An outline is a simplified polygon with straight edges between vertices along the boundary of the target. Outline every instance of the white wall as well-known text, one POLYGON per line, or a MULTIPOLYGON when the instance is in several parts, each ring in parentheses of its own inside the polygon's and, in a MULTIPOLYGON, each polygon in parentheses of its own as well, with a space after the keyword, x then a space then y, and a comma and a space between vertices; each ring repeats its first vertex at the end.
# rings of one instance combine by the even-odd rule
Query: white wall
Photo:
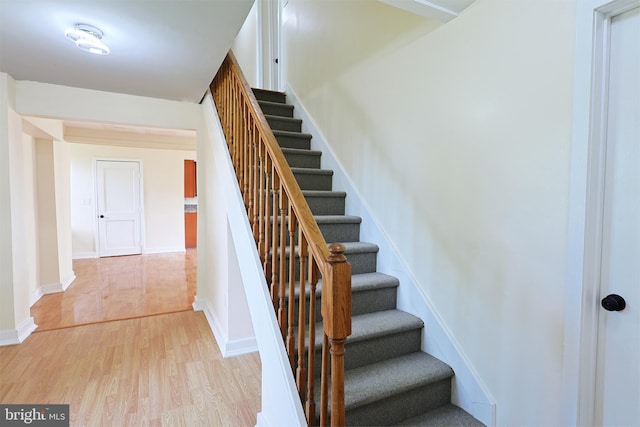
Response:
POLYGON ((89 144, 69 143, 71 178, 71 214, 72 244, 74 257, 97 256, 97 244, 95 232, 96 224, 95 174, 94 165, 96 159, 128 159, 141 160, 143 177, 144 232, 145 239, 143 253, 171 252, 184 250, 184 159, 195 159, 196 155, 195 151, 165 150, 89 144))
POLYGON ((30 290, 36 287, 37 274, 33 265, 36 255, 35 233, 30 230, 35 226, 33 215, 25 214, 25 210, 33 207, 32 170, 32 146, 24 144, 21 119, 15 111, 15 81, 5 73, 0 73, 0 169, 2 174, 0 181, 0 271, 0 345, 15 344, 25 339, 36 328, 29 311, 30 301, 30 290))
POLYGON ((445 26, 376 2, 322 2, 290 0, 284 12, 287 81, 319 127, 386 234, 392 239, 423 293, 427 295, 496 400, 498 425, 557 425, 561 423, 561 393, 567 230, 569 160, 575 28, 575 1, 533 1, 479 0, 445 26))
POLYGON ((257 11, 259 6, 259 0, 254 3, 246 19, 231 48, 239 63, 242 64, 242 69, 246 79, 251 87, 260 87, 260 70, 259 61, 261 56, 259 54, 260 49, 257 44, 259 27, 258 22, 258 15, 257 11))
POLYGON ((58 226, 56 202, 56 186, 53 142, 50 140, 35 138, 36 179, 35 186, 37 193, 37 213, 38 223, 37 227, 38 249, 38 270, 39 278, 44 285, 54 285, 60 282, 60 274, 58 256, 58 226))

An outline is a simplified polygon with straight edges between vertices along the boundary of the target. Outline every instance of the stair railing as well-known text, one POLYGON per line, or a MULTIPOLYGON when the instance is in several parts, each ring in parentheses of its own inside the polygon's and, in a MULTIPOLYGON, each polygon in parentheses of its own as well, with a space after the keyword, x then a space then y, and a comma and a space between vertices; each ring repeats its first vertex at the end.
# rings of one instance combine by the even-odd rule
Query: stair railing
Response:
POLYGON ((210 86, 220 119, 270 291, 272 301, 308 424, 341 426, 345 425, 344 375, 344 346, 346 338, 351 334, 351 266, 344 257, 345 246, 335 243, 327 246, 302 192, 250 87, 247 83, 233 54, 229 52, 210 86), (322 278, 321 307, 322 325, 320 343, 316 343, 316 296, 320 274, 322 278), (316 374, 320 371, 320 407, 316 408, 316 374), (320 367, 316 365, 315 354, 318 345, 322 345, 320 367))

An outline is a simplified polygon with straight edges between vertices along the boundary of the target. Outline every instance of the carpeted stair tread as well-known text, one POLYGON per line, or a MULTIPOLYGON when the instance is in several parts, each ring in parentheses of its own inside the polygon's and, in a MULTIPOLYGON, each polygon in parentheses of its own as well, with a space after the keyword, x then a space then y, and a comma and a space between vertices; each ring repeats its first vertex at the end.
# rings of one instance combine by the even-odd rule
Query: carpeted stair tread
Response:
POLYGON ((258 102, 262 110, 264 115, 275 115, 287 117, 293 117, 294 106, 284 103, 263 100, 259 100, 258 102))
POLYGON ((359 224, 362 222, 362 218, 358 216, 344 215, 315 215, 314 218, 318 224, 333 224, 337 223, 350 224, 359 224))
POLYGON ((282 92, 269 90, 265 89, 255 88, 251 88, 254 94, 259 101, 267 101, 279 103, 286 103, 286 94, 282 92))
POLYGON ((290 167, 291 171, 295 174, 300 173, 300 174, 319 175, 326 176, 324 175, 333 176, 334 173, 333 170, 324 169, 306 168, 294 167, 290 167))
POLYGON ((453 373, 452 369, 445 363, 423 352, 417 352, 354 369, 345 371, 345 406, 347 411, 351 409, 375 402, 397 394, 406 392, 451 377, 453 373))
MULTIPOLYGON (((293 131, 279 130, 272 130, 274 134, 276 137, 280 135, 283 136, 297 137, 298 138, 311 139, 312 135, 311 134, 293 131)), ((273 116, 277 119, 279 117, 273 116)))
POLYGON ((306 149, 298 149, 294 148, 282 147, 281 149, 283 153, 306 155, 321 156, 323 152, 319 151, 306 149))
POLYGON ((381 311, 354 316, 352 320, 352 333, 347 339, 347 343, 388 335, 409 330, 422 328, 424 325, 423 321, 415 316, 400 310, 395 309, 391 310, 381 311))
POLYGON ((444 426, 451 427, 484 427, 484 424, 460 408, 450 404, 433 410, 399 423, 398 426, 431 427, 440 427, 444 426))
POLYGON ((300 134, 301 130, 302 119, 281 116, 275 115, 265 114, 264 116, 271 127, 275 130, 275 129, 297 133, 300 134))
POLYGON ((308 197, 330 197, 343 198, 347 196, 347 193, 343 191, 316 190, 303 190, 303 194, 305 198, 308 197))
POLYGON ((379 248, 377 244, 365 242, 344 242, 342 243, 345 247, 345 255, 347 258, 349 254, 356 254, 363 253, 378 252, 379 248))
MULTIPOLYGON (((410 314, 400 310, 394 309, 390 310, 380 311, 354 316, 352 319, 352 334, 347 338, 346 345, 369 339, 392 335, 402 332, 417 329, 421 329, 424 325, 422 320, 410 314)), ((320 350, 322 345, 322 337, 323 331, 321 322, 316 323, 316 350, 320 350)))
POLYGON ((272 129, 274 135, 277 141, 281 148, 287 148, 302 149, 306 150, 310 149, 310 144, 312 136, 309 134, 298 131, 290 131, 284 130, 272 129))

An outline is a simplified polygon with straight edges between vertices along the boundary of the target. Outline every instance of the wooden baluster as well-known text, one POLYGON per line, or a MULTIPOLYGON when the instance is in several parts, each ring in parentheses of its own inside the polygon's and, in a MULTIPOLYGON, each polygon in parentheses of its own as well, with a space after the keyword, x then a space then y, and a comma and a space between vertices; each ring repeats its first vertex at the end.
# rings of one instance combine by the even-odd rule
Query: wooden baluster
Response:
POLYGON ((272 260, 271 265, 272 272, 271 281, 271 296, 273 301, 274 309, 277 313, 278 304, 277 303, 279 294, 278 279, 279 273, 278 269, 279 265, 278 260, 278 217, 279 219, 278 213, 280 185, 280 181, 275 169, 274 165, 272 165, 272 192, 273 200, 272 207, 273 211, 271 228, 272 230, 272 241, 271 256, 272 260))
MULTIPOLYGON (((237 110, 238 106, 238 94, 234 84, 232 93, 233 105, 233 109, 231 113, 233 117, 233 119, 231 131, 234 136, 233 139, 234 148, 236 152, 238 164, 237 169, 238 180, 241 193, 244 185, 244 150, 240 139, 238 130, 239 126, 239 115, 237 110)), ((243 201, 245 200, 243 196, 243 201)))
POLYGON ((258 174, 259 178, 258 185, 259 190, 258 195, 258 254, 260 258, 266 278, 268 278, 265 266, 265 260, 266 260, 264 251, 265 243, 265 220, 266 214, 265 209, 266 187, 266 169, 265 171, 266 158, 260 138, 257 132, 256 133, 258 158, 259 160, 259 169, 258 174))
POLYGON ((295 282, 296 278, 295 271, 296 258, 295 247, 295 233, 297 226, 297 220, 292 205, 289 204, 288 214, 289 218, 288 222, 289 240, 289 280, 288 303, 288 322, 286 346, 292 371, 295 372, 295 337, 294 332, 295 314, 295 282))
POLYGON ((238 97, 241 95, 238 92, 238 88, 234 86, 234 91, 236 106, 236 110, 234 110, 234 119, 233 130, 236 134, 235 143, 237 144, 239 155, 239 169, 240 179, 239 183, 240 187, 240 191, 242 195, 244 204, 246 210, 246 198, 245 185, 246 179, 245 175, 246 171, 246 154, 244 141, 242 139, 239 131, 240 125, 241 112, 237 109, 240 109, 238 97))
POLYGON ((298 338, 297 353, 298 357, 297 361, 296 378, 297 387, 300 394, 301 401, 304 402, 306 397, 306 374, 304 354, 305 353, 306 311, 306 289, 307 277, 306 264, 308 253, 306 239, 301 228, 298 235, 298 242, 300 262, 299 290, 298 305, 298 338))
POLYGON ((320 416, 319 425, 323 427, 329 425, 328 412, 329 403, 328 405, 329 375, 329 342, 326 333, 323 333, 322 351, 321 370, 321 383, 320 416))
POLYGON ((269 281, 271 277, 271 259, 270 255, 271 243, 270 238, 271 222, 274 217, 271 216, 270 206, 272 179, 271 171, 272 165, 265 148, 265 182, 264 189, 265 187, 264 202, 264 240, 265 244, 263 250, 263 258, 264 256, 263 268, 267 281, 269 281))
MULTIPOLYGON (((253 177, 253 222, 253 232, 256 243, 259 243, 259 230, 260 202, 262 189, 261 185, 263 181, 261 178, 261 161, 259 147, 257 139, 257 131, 255 123, 251 120, 251 137, 254 154, 254 162, 253 166, 254 170, 253 177)), ((251 116, 249 116, 250 120, 251 116)))
MULTIPOLYGON (((250 142, 247 138, 246 132, 243 131, 241 123, 239 126, 239 130, 241 134, 240 138, 243 146, 243 182, 245 206, 248 214, 251 200, 250 184, 251 180, 251 151, 250 142)), ((244 106, 242 106, 241 114, 239 114, 240 120, 244 120, 244 106)), ((239 97, 240 95, 240 90, 238 89, 239 97)), ((251 221, 251 216, 249 216, 249 221, 251 221)))
POLYGON ((325 333, 328 337, 331 345, 330 351, 331 355, 331 424, 337 426, 345 426, 344 385, 344 347, 346 339, 351 333, 351 307, 351 265, 347 263, 344 254, 345 248, 343 244, 334 243, 329 246, 330 256, 328 260, 329 265, 326 274, 323 278, 322 313, 325 333))
MULTIPOLYGON (((245 175, 244 187, 245 201, 249 223, 251 224, 252 219, 252 191, 251 187, 253 171, 252 162, 252 151, 251 142, 245 129, 241 127, 243 144, 245 147, 246 152, 245 175)), ((247 113, 245 104, 242 107, 242 121, 244 122, 247 113)))
POLYGON ((279 201, 280 223, 279 232, 280 240, 278 248, 279 252, 279 293, 278 316, 279 323, 283 340, 285 340, 287 330, 286 327, 287 318, 286 301, 285 302, 286 292, 285 282, 286 276, 286 214, 288 203, 287 195, 280 182, 280 196, 279 201))
POLYGON ((307 423, 310 427, 316 425, 316 405, 314 393, 315 393, 315 349, 316 319, 316 289, 318 281, 318 267, 313 257, 310 257, 309 266, 309 283, 310 287, 309 308, 309 325, 308 352, 307 373, 308 377, 307 384, 307 394, 305 408, 307 423))

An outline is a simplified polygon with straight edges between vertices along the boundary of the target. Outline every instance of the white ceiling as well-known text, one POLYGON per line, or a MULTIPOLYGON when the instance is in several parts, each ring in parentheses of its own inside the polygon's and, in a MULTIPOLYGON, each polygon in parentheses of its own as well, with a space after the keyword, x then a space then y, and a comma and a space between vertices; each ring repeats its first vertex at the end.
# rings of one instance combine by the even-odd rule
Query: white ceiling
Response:
POLYGON ((25 80, 167 99, 196 102, 200 101, 252 6, 253 0, 0 0, 0 70, 7 73, 17 80, 25 80), (104 33, 103 41, 112 50, 108 56, 93 55, 80 50, 64 36, 65 30, 73 28, 75 23, 84 23, 99 27, 104 33))

